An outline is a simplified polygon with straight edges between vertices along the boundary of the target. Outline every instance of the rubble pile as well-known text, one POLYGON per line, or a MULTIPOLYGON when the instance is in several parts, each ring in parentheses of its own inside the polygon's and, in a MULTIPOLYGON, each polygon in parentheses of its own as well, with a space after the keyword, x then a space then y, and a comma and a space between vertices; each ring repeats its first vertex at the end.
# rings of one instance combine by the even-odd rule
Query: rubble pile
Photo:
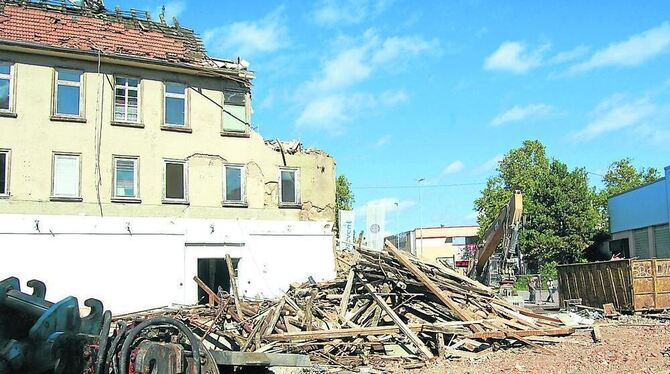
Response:
POLYGON ((497 297, 491 289, 452 270, 421 262, 402 253, 387 242, 387 252, 362 249, 348 252, 339 259, 342 270, 336 279, 323 282, 309 282, 293 286, 278 300, 251 301, 239 299, 233 286, 233 294, 215 293, 197 279, 198 284, 210 295, 210 306, 193 306, 143 312, 119 317, 135 320, 166 314, 182 321, 209 343, 221 349, 255 352, 305 353, 309 355, 313 362, 340 367, 351 367, 395 359, 418 361, 438 356, 474 358, 492 349, 512 345, 527 345, 541 349, 534 341, 552 341, 539 337, 568 335, 575 332, 557 319, 534 313, 497 297))

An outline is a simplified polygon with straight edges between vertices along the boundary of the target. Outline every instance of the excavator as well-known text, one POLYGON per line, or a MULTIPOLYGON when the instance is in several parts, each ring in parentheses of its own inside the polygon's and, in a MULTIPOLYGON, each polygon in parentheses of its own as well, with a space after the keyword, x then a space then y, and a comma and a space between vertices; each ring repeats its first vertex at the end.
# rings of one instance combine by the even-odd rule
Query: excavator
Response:
POLYGON ((483 236, 477 246, 477 250, 469 264, 468 276, 490 286, 498 286, 501 296, 512 296, 513 286, 515 280, 514 261, 511 256, 514 254, 522 221, 523 203, 523 196, 521 192, 516 190, 509 201, 500 211, 497 217, 486 229, 483 236), (501 242, 502 252, 495 262, 494 253, 501 242))

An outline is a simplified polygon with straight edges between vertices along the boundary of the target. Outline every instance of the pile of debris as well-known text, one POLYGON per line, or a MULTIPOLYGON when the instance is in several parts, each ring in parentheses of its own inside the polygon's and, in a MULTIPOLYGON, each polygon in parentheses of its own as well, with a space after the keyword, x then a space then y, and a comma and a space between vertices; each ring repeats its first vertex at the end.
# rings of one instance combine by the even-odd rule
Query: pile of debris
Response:
POLYGON ((400 358, 409 361, 421 361, 435 356, 478 357, 493 348, 520 344, 542 349, 535 341, 549 342, 554 340, 542 337, 567 335, 575 332, 557 319, 534 313, 497 297, 493 290, 452 270, 421 262, 404 254, 387 241, 387 252, 360 249, 340 258, 340 264, 347 264, 335 280, 294 285, 278 300, 249 301, 240 299, 234 286, 231 294, 215 293, 197 279, 198 284, 209 294, 210 306, 197 306, 143 312, 119 317, 134 320, 161 315, 169 315, 185 323, 204 339, 219 349, 253 352, 307 353, 313 362, 340 367, 351 367, 400 358))

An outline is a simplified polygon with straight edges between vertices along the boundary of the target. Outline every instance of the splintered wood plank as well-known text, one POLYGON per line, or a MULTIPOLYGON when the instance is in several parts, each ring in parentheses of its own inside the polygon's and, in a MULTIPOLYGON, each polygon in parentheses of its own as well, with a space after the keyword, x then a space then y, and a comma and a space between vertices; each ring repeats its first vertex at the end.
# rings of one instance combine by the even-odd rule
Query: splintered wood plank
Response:
MULTIPOLYGON (((421 270, 408 258, 397 249, 388 239, 386 242, 386 249, 405 267, 445 305, 462 321, 468 321, 473 319, 454 301, 448 296, 421 270)), ((470 325, 471 329, 476 332, 481 330, 477 325, 470 325)))
POLYGON ((374 288, 357 274, 358 278, 362 283, 367 292, 371 295, 378 306, 384 310, 384 311, 400 329, 403 333, 419 350, 425 357, 430 358, 434 357, 430 350, 420 339, 400 318, 384 300, 376 294, 374 288))
POLYGON ((275 310, 271 320, 266 330, 265 331, 265 335, 267 335, 271 334, 274 330, 282 314, 283 309, 286 302, 286 298, 282 297, 277 306, 275 310))
POLYGON ((208 287, 199 277, 195 276, 194 275, 193 279, 196 283, 208 296, 208 303, 212 306, 216 305, 214 303, 223 304, 217 294, 208 287))
POLYGON ((347 309, 349 302, 351 291, 353 286, 354 278, 355 273, 353 269, 351 269, 348 274, 347 281, 345 288, 343 292, 339 310, 339 315, 344 318, 346 315, 347 309))
POLYGON ((233 264, 230 255, 226 253, 225 259, 227 266, 230 281, 231 289, 232 294, 235 301, 235 305, 237 313, 240 318, 244 318, 244 314, 241 307, 240 300, 237 287, 237 281, 233 264))

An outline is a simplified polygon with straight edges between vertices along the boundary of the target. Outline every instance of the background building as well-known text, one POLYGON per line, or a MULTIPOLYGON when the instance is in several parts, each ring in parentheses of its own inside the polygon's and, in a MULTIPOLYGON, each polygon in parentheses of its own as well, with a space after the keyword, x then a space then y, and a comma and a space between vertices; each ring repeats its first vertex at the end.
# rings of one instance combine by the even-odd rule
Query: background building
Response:
POLYGON ((665 170, 665 177, 654 182, 608 198, 608 207, 610 227, 612 238, 609 244, 609 248, 612 253, 619 254, 623 257, 655 258, 670 258, 670 165, 665 170))
POLYGON ((0 242, 6 252, 0 265, 0 278, 16 275, 24 281, 34 278, 48 282, 52 300, 73 293, 80 297, 100 297, 115 311, 197 301, 198 289, 192 278, 197 274, 214 288, 229 286, 229 275, 222 258, 228 253, 235 259, 241 292, 249 296, 275 296, 290 283, 312 276, 318 279, 333 276, 332 234, 335 206, 335 161, 323 151, 303 149, 299 142, 267 142, 253 129, 250 85, 254 75, 245 61, 216 59, 208 56, 198 36, 175 21, 170 27, 161 15, 155 20, 146 12, 107 11, 99 1, 84 1, 79 5, 57 1, 4 1, 0 3, 0 242), (296 258, 301 258, 301 267, 290 266, 296 258))
POLYGON ((478 226, 475 225, 471 226, 447 226, 418 228, 384 238, 393 243, 400 249, 413 254, 422 260, 434 263, 441 262, 457 267, 467 268, 468 264, 468 251, 475 250, 477 241, 478 226))

